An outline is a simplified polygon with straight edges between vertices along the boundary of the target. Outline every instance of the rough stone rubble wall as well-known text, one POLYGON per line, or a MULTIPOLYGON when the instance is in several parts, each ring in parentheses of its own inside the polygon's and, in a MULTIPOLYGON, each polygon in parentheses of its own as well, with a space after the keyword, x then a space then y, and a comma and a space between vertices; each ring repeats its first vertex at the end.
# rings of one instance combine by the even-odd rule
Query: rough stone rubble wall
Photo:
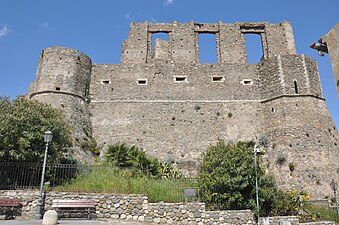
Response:
MULTIPOLYGON (((205 211, 205 203, 149 203, 147 197, 142 195, 129 195, 107 194, 81 193, 51 192, 47 192, 45 198, 45 211, 51 209, 52 199, 95 199, 96 203, 96 213, 91 215, 92 218, 103 219, 123 220, 162 224, 194 224, 198 225, 209 224, 223 224, 227 222, 235 225, 254 224, 253 213, 249 210, 233 210, 213 212, 205 211)), ((36 208, 39 191, 0 190, 0 198, 18 198, 22 201, 21 216, 22 219, 34 218, 36 213, 36 208)), ((74 213, 68 217, 83 217, 87 218, 87 215, 74 213)))
POLYGON ((152 34, 160 32, 167 33, 169 38, 168 45, 162 46, 169 48, 163 51, 169 52, 169 62, 174 63, 186 63, 190 64, 199 63, 198 33, 207 33, 214 34, 216 39, 217 53, 218 63, 247 63, 246 52, 246 48, 244 34, 251 33, 260 35, 263 47, 264 58, 268 58, 280 54, 295 54, 295 46, 293 32, 289 22, 283 22, 279 24, 270 24, 266 22, 252 23, 246 23, 224 24, 220 22, 216 24, 191 23, 183 24, 175 22, 171 23, 133 23, 132 21, 128 38, 123 45, 121 63, 148 63, 152 61, 152 34))
MULTIPOLYGON (((253 213, 249 210, 235 210, 213 211, 205 211, 205 203, 149 203, 147 196, 141 195, 132 195, 89 193, 48 192, 47 191, 45 199, 45 211, 51 209, 52 199, 95 199, 96 203, 96 212, 91 214, 91 218, 96 218, 100 220, 111 220, 134 221, 158 224, 179 224, 206 225, 223 225, 227 224, 238 225, 255 225, 253 213)), ((39 192, 34 190, 0 190, 0 198, 19 198, 22 204, 19 217, 22 219, 33 219, 36 213, 36 209, 39 192)), ((262 225, 267 224, 267 220, 271 224, 282 224, 287 221, 294 225, 299 225, 299 219, 294 216, 278 216, 276 217, 261 218, 260 223, 262 225)), ((311 223, 300 223, 306 225, 334 225, 334 222, 326 221, 320 221, 311 223)), ((67 216, 72 218, 77 217, 87 218, 86 214, 74 213, 70 215, 58 215, 61 216, 67 216)))

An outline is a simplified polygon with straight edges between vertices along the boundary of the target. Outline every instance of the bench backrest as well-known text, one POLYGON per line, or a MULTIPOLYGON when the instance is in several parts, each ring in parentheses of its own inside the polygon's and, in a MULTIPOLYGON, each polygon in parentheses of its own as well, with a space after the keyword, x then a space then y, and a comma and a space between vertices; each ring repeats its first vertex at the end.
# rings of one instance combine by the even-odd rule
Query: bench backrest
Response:
POLYGON ((9 206, 16 207, 20 205, 21 203, 20 199, 16 198, 11 199, 9 198, 0 198, 0 206, 9 206))
POLYGON ((53 200, 52 203, 52 207, 57 208, 72 208, 70 207, 79 208, 91 208, 95 207, 95 200, 86 199, 80 200, 73 200, 64 199, 60 200, 53 200))

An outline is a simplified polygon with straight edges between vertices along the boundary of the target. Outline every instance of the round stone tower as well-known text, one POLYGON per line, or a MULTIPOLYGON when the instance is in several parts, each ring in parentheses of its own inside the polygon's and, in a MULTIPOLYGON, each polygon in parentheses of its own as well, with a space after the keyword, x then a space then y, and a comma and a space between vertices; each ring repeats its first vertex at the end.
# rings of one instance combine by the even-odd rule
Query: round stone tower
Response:
MULTIPOLYGON (((92 63, 90 58, 85 54, 73 49, 61 47, 48 47, 41 52, 37 71, 36 80, 30 85, 28 93, 28 98, 36 100, 51 105, 52 107, 62 109, 68 122, 73 129, 72 131, 75 139, 75 146, 80 146, 82 142, 90 139, 92 135, 92 130, 88 110, 88 97, 91 74, 92 63)), ((78 151, 73 156, 79 159, 88 158, 78 151)))
POLYGON ((259 66, 260 68, 262 103, 261 109, 264 120, 262 127, 262 131, 267 140, 265 157, 270 172, 274 174, 280 188, 285 189, 295 189, 304 191, 314 199, 322 199, 331 193, 329 182, 334 177, 338 177, 338 163, 339 159, 338 150, 338 144, 339 137, 334 123, 326 107, 326 103, 322 96, 322 92, 316 62, 307 56, 301 55, 279 55, 262 61, 259 66))

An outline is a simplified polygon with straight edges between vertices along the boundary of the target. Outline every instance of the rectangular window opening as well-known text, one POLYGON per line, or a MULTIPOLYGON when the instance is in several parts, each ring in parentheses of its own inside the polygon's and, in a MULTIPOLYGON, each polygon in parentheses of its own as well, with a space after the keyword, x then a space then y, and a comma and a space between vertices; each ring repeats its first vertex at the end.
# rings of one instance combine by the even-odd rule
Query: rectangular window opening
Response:
POLYGON ((215 33, 198 33, 198 37, 199 55, 199 60, 200 64, 217 64, 218 61, 217 56, 217 48, 216 37, 215 33))
POLYGON ((176 83, 181 83, 186 82, 187 84, 187 77, 185 76, 176 76, 175 75, 174 80, 176 83))
POLYGON ((260 62, 263 56, 263 47, 262 43, 261 36, 260 34, 250 33, 244 33, 245 40, 246 44, 247 62, 250 64, 256 64, 260 62))
POLYGON ((147 85, 147 79, 138 79, 137 82, 138 85, 147 85))
POLYGON ((253 83, 252 79, 245 79, 240 82, 244 85, 253 85, 253 83))
POLYGON ((224 76, 213 76, 212 78, 212 82, 224 82, 225 78, 224 76))
POLYGON ((104 84, 110 84, 110 80, 102 80, 101 83, 104 84))
POLYGON ((156 33, 152 33, 152 44, 151 48, 154 49, 155 46, 159 40, 168 41, 169 37, 168 39, 169 34, 166 32, 154 32, 156 33))
POLYGON ((298 94, 298 90, 297 81, 294 81, 294 84, 295 94, 298 94))

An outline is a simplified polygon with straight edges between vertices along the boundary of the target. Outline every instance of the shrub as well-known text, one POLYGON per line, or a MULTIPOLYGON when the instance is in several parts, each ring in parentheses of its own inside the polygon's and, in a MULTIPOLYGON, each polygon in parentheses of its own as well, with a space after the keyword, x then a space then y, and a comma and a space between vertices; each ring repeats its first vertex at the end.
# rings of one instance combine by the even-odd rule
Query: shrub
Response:
MULTIPOLYGON (((199 167, 199 184, 201 192, 201 197, 210 209, 218 209, 222 204, 222 208, 229 209, 244 209, 248 208, 253 209, 255 208, 255 172, 253 156, 253 142, 239 142, 235 144, 226 144, 222 141, 218 141, 217 145, 209 147, 199 167)), ((274 204, 275 184, 273 177, 264 175, 264 170, 259 167, 258 169, 260 193, 261 214, 268 214, 274 204)))
POLYGON ((270 214, 273 216, 282 215, 297 215, 299 211, 303 208, 307 200, 311 199, 308 195, 303 192, 296 190, 288 191, 284 191, 280 190, 276 192, 275 197, 275 201, 274 206, 270 214))
POLYGON ((118 144, 109 146, 106 156, 106 161, 112 164, 121 168, 128 168, 133 171, 134 176, 139 176, 143 174, 150 177, 165 178, 178 178, 182 177, 181 173, 172 167, 172 165, 166 162, 159 162, 157 159, 147 155, 145 151, 135 146, 128 146, 125 144, 118 144))

